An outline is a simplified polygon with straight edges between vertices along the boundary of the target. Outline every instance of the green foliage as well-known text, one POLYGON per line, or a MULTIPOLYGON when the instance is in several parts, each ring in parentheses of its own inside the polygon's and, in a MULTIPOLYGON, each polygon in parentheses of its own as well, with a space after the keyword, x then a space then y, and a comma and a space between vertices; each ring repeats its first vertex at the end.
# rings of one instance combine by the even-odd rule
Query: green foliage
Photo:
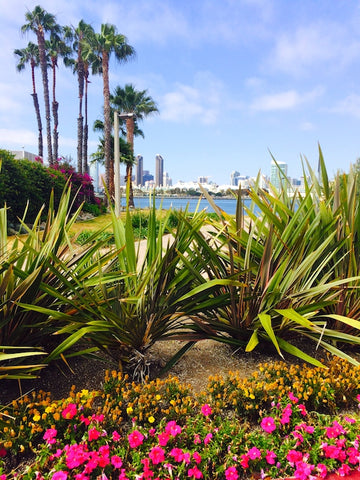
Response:
POLYGON ((220 218, 211 222, 212 242, 199 238, 199 260, 205 273, 202 283, 185 297, 202 308, 202 318, 193 323, 193 330, 214 339, 243 347, 248 351, 269 342, 280 354, 284 351, 318 365, 316 360, 296 347, 296 343, 300 336, 309 340, 315 348, 319 345, 332 353, 350 359, 338 346, 342 344, 360 345, 360 323, 356 314, 358 304, 359 266, 358 243, 359 235, 358 202, 354 202, 354 182, 349 180, 351 187, 336 181, 335 187, 328 182, 326 170, 320 149, 320 161, 322 173, 322 184, 313 176, 313 188, 308 185, 304 196, 296 193, 290 196, 286 189, 276 192, 267 192, 255 185, 249 193, 252 203, 246 209, 239 194, 236 217, 231 217, 219 209, 205 191, 204 193, 220 218), (244 208, 248 218, 243 217, 244 208))
POLYGON ((14 156, 5 150, 0 150, 0 157, 2 160, 2 170, 0 174, 0 207, 8 206, 7 214, 9 223, 19 223, 19 219, 22 219, 25 211, 27 212, 26 219, 27 222, 33 223, 36 218, 39 211, 45 203, 47 206, 52 191, 54 191, 54 205, 57 206, 66 183, 66 178, 59 172, 49 172, 41 163, 24 160, 14 160, 14 156))
MULTIPOLYGON (((92 283, 92 288, 84 291, 82 296, 71 296, 61 310, 50 314, 66 322, 66 326, 58 333, 71 334, 58 349, 57 354, 70 342, 78 341, 82 337, 89 338, 98 347, 117 359, 128 361, 137 378, 144 378, 148 367, 145 352, 156 341, 178 335, 185 326, 179 320, 186 312, 186 303, 179 302, 179 298, 189 291, 194 276, 192 270, 185 267, 182 258, 191 255, 191 244, 196 233, 203 225, 205 212, 196 214, 190 219, 186 212, 180 213, 177 227, 164 241, 164 235, 168 230, 169 211, 166 215, 157 215, 154 205, 148 216, 148 235, 142 246, 135 238, 132 223, 132 216, 128 210, 125 222, 112 211, 112 221, 115 243, 116 264, 109 266, 114 276, 114 282, 105 284, 100 277, 98 286, 92 283)), ((96 232, 89 240, 96 240, 96 232)))
MULTIPOLYGON (((48 354, 43 360, 42 364, 58 358, 64 351, 72 347, 73 343, 66 344, 58 354, 56 348, 64 339, 58 332, 64 325, 62 321, 49 315, 53 309, 59 314, 63 305, 67 305, 70 296, 81 297, 82 293, 92 281, 96 286, 100 283, 99 272, 104 283, 108 278, 105 266, 113 259, 112 253, 99 252, 103 245, 99 239, 96 243, 89 243, 81 250, 70 240, 70 230, 80 211, 81 207, 71 216, 71 190, 67 188, 60 200, 58 209, 55 213, 53 197, 51 197, 44 230, 40 232, 39 225, 42 211, 39 212, 32 228, 23 225, 27 232, 26 237, 21 243, 17 238, 2 256, 0 267, 0 345, 7 347, 29 346, 36 347, 45 347, 48 354)), ((9 371, 21 361, 21 354, 7 359, 6 365, 9 371)), ((85 353, 78 349, 78 354, 85 353)))

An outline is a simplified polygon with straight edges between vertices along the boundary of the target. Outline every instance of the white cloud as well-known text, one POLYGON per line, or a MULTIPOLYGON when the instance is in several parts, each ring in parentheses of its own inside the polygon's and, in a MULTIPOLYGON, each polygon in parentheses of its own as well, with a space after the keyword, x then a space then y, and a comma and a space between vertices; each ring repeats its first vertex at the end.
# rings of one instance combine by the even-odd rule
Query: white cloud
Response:
POLYGON ((290 110, 295 108, 304 103, 311 102, 322 94, 322 88, 317 88, 311 91, 301 94, 294 90, 289 90, 284 92, 273 94, 265 95, 261 96, 254 100, 250 107, 253 111, 267 111, 286 110, 290 110))
POLYGON ((337 103, 330 111, 335 113, 339 113, 345 115, 350 115, 355 117, 360 118, 360 95, 352 94, 342 100, 337 103))
POLYGON ((34 131, 23 129, 12 129, 0 128, 0 143, 7 145, 27 145, 36 146, 38 140, 36 134, 34 131))
POLYGON ((270 54, 267 63, 270 68, 293 74, 305 73, 311 67, 326 64, 331 64, 337 68, 350 62, 359 55, 360 50, 359 41, 343 26, 334 22, 318 22, 318 23, 306 26, 301 26, 290 33, 281 33, 276 39, 274 50, 270 54))
POLYGON ((310 131, 315 130, 316 127, 315 126, 312 122, 304 122, 300 124, 300 130, 305 131, 310 131))
POLYGON ((214 124, 220 113, 221 100, 223 87, 221 83, 211 74, 207 72, 200 72, 195 75, 193 86, 177 83, 174 90, 165 94, 160 103, 160 113, 162 119, 179 122, 188 122, 194 119, 203 124, 214 124))

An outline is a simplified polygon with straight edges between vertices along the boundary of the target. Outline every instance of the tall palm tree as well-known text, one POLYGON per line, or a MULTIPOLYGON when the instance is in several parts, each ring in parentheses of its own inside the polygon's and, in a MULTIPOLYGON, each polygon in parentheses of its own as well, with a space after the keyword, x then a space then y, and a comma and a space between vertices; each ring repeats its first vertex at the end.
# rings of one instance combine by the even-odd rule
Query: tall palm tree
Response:
POLYGON ((83 44, 87 37, 96 35, 93 28, 83 20, 80 20, 78 26, 64 27, 65 37, 71 44, 73 51, 76 55, 76 59, 67 60, 65 64, 73 67, 73 71, 77 73, 79 98, 79 106, 77 138, 77 169, 80 173, 88 171, 88 156, 87 152, 88 136, 87 105, 87 99, 89 68, 93 62, 89 54, 87 61, 84 59, 83 48, 83 44), (85 104, 85 123, 83 115, 83 99, 85 104))
MULTIPOLYGON (((126 171, 128 171, 130 163, 132 166, 134 163, 134 156, 131 147, 125 139, 126 135, 126 124, 125 120, 119 120, 120 131, 119 132, 120 136, 119 138, 120 154, 121 152, 120 162, 125 164, 126 168, 126 171)), ((101 164, 101 154, 105 155, 104 154, 104 135, 99 138, 99 143, 97 152, 92 155, 93 161, 99 161, 101 164)), ((93 128, 94 132, 100 132, 104 134, 104 122, 98 118, 94 123, 93 128)), ((135 122, 134 132, 134 136, 139 136, 144 137, 142 130, 138 128, 137 122, 135 122)), ((111 155, 114 160, 114 138, 112 135, 111 140, 111 155)), ((111 108, 111 118, 112 124, 114 117, 114 110, 115 109, 111 108)))
POLYGON ((83 43, 84 58, 87 59, 90 55, 95 54, 101 62, 101 71, 103 79, 104 113, 104 134, 105 146, 104 150, 105 158, 105 177, 106 185, 112 197, 114 193, 114 164, 111 152, 111 120, 110 97, 109 74, 109 62, 112 52, 117 61, 122 62, 126 61, 135 55, 135 51, 133 47, 128 44, 125 36, 117 33, 117 29, 113 24, 101 24, 101 30, 83 43))
POLYGON ((45 41, 46 50, 51 62, 53 86, 52 93, 53 93, 52 108, 53 118, 54 122, 53 135, 53 156, 56 161, 58 157, 58 103, 56 99, 56 70, 58 66, 58 60, 59 56, 64 58, 64 62, 66 58, 68 58, 71 53, 71 49, 65 43, 62 37, 57 33, 52 32, 49 40, 45 41))
MULTIPOLYGON (((134 114, 126 120, 127 142, 130 146, 132 155, 134 155, 134 131, 137 121, 142 120, 149 115, 160 112, 154 100, 148 94, 148 90, 136 90, 132 84, 126 84, 124 88, 117 86, 111 98, 111 102, 113 107, 121 112, 134 114)), ((129 163, 127 166, 126 178, 130 185, 129 206, 134 207, 132 183, 132 167, 133 163, 129 163)))
POLYGON ((36 34, 39 51, 40 69, 41 67, 43 85, 46 121, 47 141, 47 151, 49 164, 52 165, 54 161, 52 152, 51 125, 49 91, 47 69, 47 64, 45 42, 45 32, 59 32, 60 28, 56 21, 55 16, 46 12, 42 7, 37 5, 32 12, 27 11, 25 15, 26 22, 21 28, 23 33, 30 31, 34 32, 36 34))
POLYGON ((19 62, 16 67, 19 72, 23 70, 28 62, 31 68, 32 88, 32 94, 33 100, 36 116, 38 128, 38 156, 43 159, 43 147, 42 124, 39 103, 36 89, 35 72, 35 68, 39 66, 39 50, 37 45, 31 42, 29 42, 27 47, 22 49, 15 49, 13 53, 19 57, 19 62))

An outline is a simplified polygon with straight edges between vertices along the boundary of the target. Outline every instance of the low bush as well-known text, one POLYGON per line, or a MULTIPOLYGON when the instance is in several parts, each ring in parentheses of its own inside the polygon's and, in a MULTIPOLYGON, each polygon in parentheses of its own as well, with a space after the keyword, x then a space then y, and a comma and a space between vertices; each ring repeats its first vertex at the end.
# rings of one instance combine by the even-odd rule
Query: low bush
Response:
POLYGON ((241 378, 238 372, 230 372, 226 378, 219 376, 210 377, 206 395, 201 400, 210 403, 214 406, 214 411, 218 414, 222 414, 227 411, 235 410, 238 415, 250 419, 255 418, 260 410, 267 409, 279 397, 286 397, 292 392, 299 400, 306 403, 308 409, 327 414, 335 414, 341 409, 353 409, 358 403, 357 397, 360 393, 360 386, 359 382, 360 368, 351 364, 345 360, 334 356, 322 367, 315 367, 305 364, 289 364, 282 361, 260 364, 259 370, 247 378, 241 378))
MULTIPOLYGON (((103 390, 91 392, 71 390, 69 397, 60 401, 54 401, 49 394, 43 392, 30 394, 17 400, 1 411, 0 470, 1 479, 16 478, 20 480, 76 479, 81 480, 97 479, 174 478, 201 478, 235 480, 258 474, 263 478, 293 475, 297 479, 306 480, 316 475, 324 479, 327 473, 334 471, 343 476, 359 465, 360 416, 356 413, 339 414, 339 407, 334 406, 335 416, 310 411, 311 402, 299 398, 300 393, 308 388, 310 374, 320 379, 319 371, 309 368, 307 377, 301 376, 293 383, 293 387, 260 408, 252 419, 245 419, 241 410, 229 411, 216 404, 219 394, 214 391, 214 381, 210 380, 207 392, 214 400, 204 404, 204 398, 196 398, 188 387, 181 385, 175 377, 147 381, 141 386, 116 372, 107 373, 103 390), (22 468, 11 469, 11 460, 22 468), (28 458, 27 466, 21 461, 28 458)), ((258 375, 262 387, 274 384, 273 376, 285 369, 278 364, 263 366, 248 380, 254 382, 258 375)), ((335 402, 340 399, 343 382, 333 382, 335 402)), ((337 374, 335 366, 330 365, 328 378, 337 374)), ((347 372, 355 383, 355 373, 349 364, 347 372)), ((358 393, 351 405, 356 408, 360 406, 358 393)), ((305 367, 294 366, 297 376, 305 367)), ((284 383, 290 383, 290 373, 284 383)))

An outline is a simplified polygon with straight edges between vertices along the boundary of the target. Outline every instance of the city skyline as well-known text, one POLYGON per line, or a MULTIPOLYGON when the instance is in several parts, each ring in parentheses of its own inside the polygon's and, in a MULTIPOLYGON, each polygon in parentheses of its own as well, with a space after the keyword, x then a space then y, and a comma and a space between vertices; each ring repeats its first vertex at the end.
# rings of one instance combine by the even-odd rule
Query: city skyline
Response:
MULTIPOLYGON (((31 94, 31 74, 29 68, 18 74, 13 49, 25 47, 29 41, 37 41, 33 35, 21 36, 20 29, 25 22, 25 13, 39 3, 48 12, 54 14, 61 25, 77 25, 82 18, 99 32, 101 23, 109 22, 116 25, 119 32, 124 34, 137 53, 135 60, 122 65, 110 60, 110 89, 131 83, 139 90, 145 89, 158 104, 160 114, 145 120, 139 125, 146 138, 135 137, 135 154, 141 153, 145 161, 154 158, 159 151, 166 161, 166 169, 174 180, 187 181, 205 175, 219 184, 228 183, 230 171, 238 170, 243 175, 270 174, 271 154, 279 162, 288 163, 290 176, 301 177, 301 156, 306 157, 312 167, 316 168, 320 143, 330 176, 340 169, 347 171, 359 156, 360 86, 357 81, 360 69, 360 34, 359 30, 360 6, 358 1, 334 2, 328 0, 293 2, 285 0, 222 0, 221 5, 203 0, 195 2, 178 2, 174 0, 133 0, 130 5, 123 0, 86 1, 66 0, 60 3, 56 0, 15 0, 2 3, 0 61, 3 69, 0 83, 0 147, 10 150, 36 151, 37 139, 36 121, 31 94)), ((59 145, 61 154, 76 159, 76 144, 78 93, 76 77, 59 61, 57 72, 57 99, 59 103, 59 145)), ((89 154, 97 150, 99 134, 92 130, 93 121, 102 117, 102 80, 100 76, 91 76, 89 86, 89 154)), ((37 69, 36 78, 41 111, 43 115, 41 75, 37 69)))

